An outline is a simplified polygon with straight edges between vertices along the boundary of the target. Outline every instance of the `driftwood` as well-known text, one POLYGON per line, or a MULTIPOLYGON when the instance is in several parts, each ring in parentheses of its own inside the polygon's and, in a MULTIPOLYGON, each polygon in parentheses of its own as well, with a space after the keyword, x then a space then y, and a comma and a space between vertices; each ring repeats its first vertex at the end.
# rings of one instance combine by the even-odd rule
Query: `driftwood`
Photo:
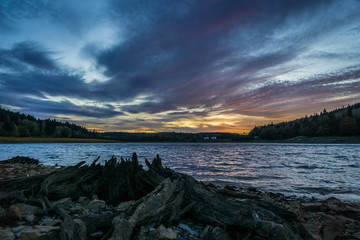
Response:
POLYGON ((178 173, 162 166, 159 155, 151 163, 145 160, 148 170, 143 169, 134 153, 132 159, 119 161, 114 157, 102 165, 96 163, 98 159, 88 166, 82 162, 75 166, 66 168, 46 175, 0 181, 0 203, 4 208, 16 203, 23 203, 41 207, 44 212, 61 219, 61 226, 58 238, 63 239, 100 239, 95 236, 97 231, 103 232, 101 239, 152 239, 148 229, 153 228, 161 229, 167 227, 176 226, 181 220, 188 220, 205 227, 201 238, 211 239, 312 239, 311 235, 303 227, 295 214, 278 207, 269 202, 242 194, 235 194, 232 199, 225 197, 211 188, 187 175, 178 173), (82 215, 76 216, 55 202, 69 197, 74 203, 84 197, 91 198, 98 195, 98 202, 104 201, 107 206, 114 206, 113 211, 102 212, 92 215, 82 215))

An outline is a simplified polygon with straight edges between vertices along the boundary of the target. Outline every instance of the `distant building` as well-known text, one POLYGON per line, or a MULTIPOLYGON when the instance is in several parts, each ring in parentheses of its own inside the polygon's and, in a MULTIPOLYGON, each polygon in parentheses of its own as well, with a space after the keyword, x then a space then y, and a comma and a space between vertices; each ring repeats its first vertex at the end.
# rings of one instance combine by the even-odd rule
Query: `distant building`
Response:
POLYGON ((203 138, 205 139, 203 140, 207 140, 211 139, 207 136, 203 138))
POLYGON ((211 140, 216 140, 217 138, 218 137, 215 136, 211 137, 211 140))

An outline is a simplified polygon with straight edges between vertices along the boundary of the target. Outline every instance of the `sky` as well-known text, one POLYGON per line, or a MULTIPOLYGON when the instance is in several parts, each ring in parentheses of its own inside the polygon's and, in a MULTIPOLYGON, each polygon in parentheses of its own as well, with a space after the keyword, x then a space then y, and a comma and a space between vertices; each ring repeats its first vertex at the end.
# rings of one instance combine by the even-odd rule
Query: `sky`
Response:
POLYGON ((86 0, 0 0, 0 105, 5 108, 33 115, 38 118, 54 118, 61 121, 68 121, 99 131, 158 132, 247 132, 256 125, 290 120, 321 111, 325 108, 329 110, 360 102, 360 0, 327 1, 317 0, 233 0, 184 1, 162 0, 151 1, 141 0, 86 0))

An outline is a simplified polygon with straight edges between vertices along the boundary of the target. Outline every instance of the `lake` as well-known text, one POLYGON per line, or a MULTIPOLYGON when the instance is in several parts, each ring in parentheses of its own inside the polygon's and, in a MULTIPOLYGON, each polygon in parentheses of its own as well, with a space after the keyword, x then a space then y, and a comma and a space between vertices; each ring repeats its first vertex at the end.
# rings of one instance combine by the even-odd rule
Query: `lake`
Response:
POLYGON ((255 187, 260 190, 282 193, 286 195, 311 196, 322 199, 332 196, 348 201, 360 201, 360 145, 354 144, 345 145, 337 144, 288 144, 266 143, 75 143, 49 143, 45 144, 0 144, 0 160, 4 160, 18 155, 31 157, 39 160, 43 165, 73 165, 84 160, 89 164, 100 155, 100 162, 111 158, 111 156, 130 158, 134 151, 138 154, 140 163, 144 164, 144 158, 152 160, 158 153, 163 160, 163 165, 177 171, 188 174, 199 180, 213 183, 217 185, 233 185, 239 187, 255 187))

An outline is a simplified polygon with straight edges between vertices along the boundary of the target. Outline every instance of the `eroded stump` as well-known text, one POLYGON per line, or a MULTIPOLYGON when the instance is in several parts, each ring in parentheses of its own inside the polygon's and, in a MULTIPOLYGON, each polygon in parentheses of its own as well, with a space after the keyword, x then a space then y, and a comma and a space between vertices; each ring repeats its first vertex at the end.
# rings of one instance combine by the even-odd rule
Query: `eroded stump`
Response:
MULTIPOLYGON (((313 239, 311 235, 307 232, 295 214, 266 201, 237 194, 238 199, 228 198, 187 175, 175 172, 162 166, 159 155, 150 163, 146 160, 148 171, 142 168, 135 153, 131 159, 118 161, 114 156, 103 165, 97 164, 97 159, 90 165, 86 165, 82 162, 75 166, 69 167, 49 174, 31 177, 0 181, 0 202, 3 209, 7 209, 15 204, 21 203, 33 206, 41 210, 33 214, 34 218, 26 222, 30 227, 40 224, 57 227, 50 230, 57 232, 60 239, 155 239, 165 235, 170 239, 180 238, 181 229, 186 229, 186 222, 193 224, 195 229, 200 229, 197 238, 210 239, 313 239), (45 223, 45 217, 52 219, 45 223)), ((7 214, 1 220, 2 224, 15 228, 18 220, 7 214)))

